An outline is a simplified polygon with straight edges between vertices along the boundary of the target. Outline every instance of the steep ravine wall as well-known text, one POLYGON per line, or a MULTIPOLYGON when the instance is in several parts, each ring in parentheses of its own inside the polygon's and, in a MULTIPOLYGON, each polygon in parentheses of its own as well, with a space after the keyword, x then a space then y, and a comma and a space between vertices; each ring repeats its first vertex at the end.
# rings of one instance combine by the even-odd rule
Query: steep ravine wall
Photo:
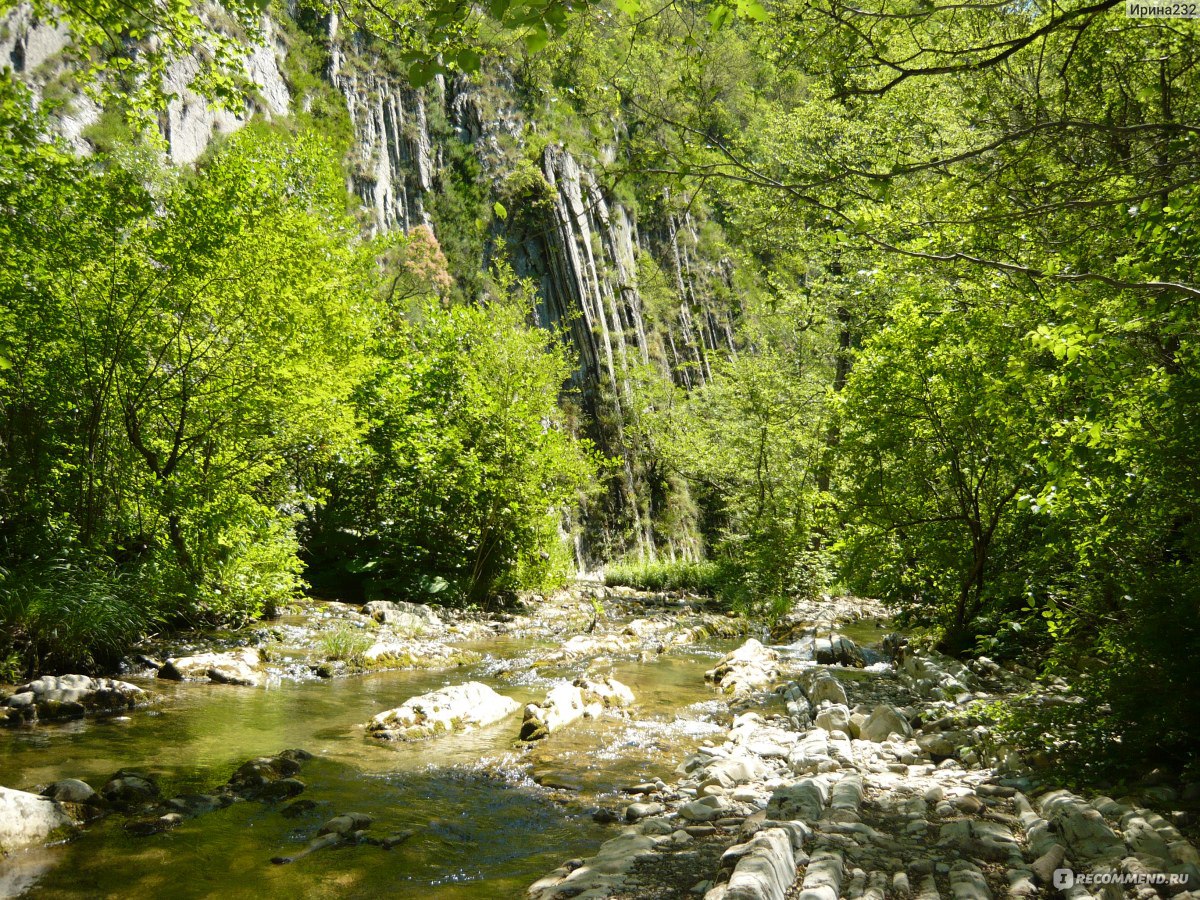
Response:
MULTIPOLYGON (((735 353, 733 313, 724 297, 732 291, 732 270, 727 260, 705 258, 697 222, 687 213, 659 213, 648 221, 603 188, 596 164, 575 149, 550 140, 537 155, 537 165, 550 191, 550 201, 496 223, 485 257, 503 246, 519 275, 533 278, 539 287, 538 323, 567 335, 580 361, 571 386, 582 406, 589 436, 607 453, 620 461, 606 497, 576 512, 577 552, 581 569, 620 554, 694 556, 700 551, 699 538, 687 525, 663 529, 665 494, 646 483, 644 470, 624 433, 633 397, 631 373, 650 371, 688 388, 710 379, 712 357, 735 353), (671 301, 649 314, 638 277, 640 254, 649 254, 670 283, 671 301)), ((519 100, 520 89, 503 69, 477 79, 438 80, 425 89, 414 89, 359 40, 340 33, 336 16, 323 23, 327 66, 319 75, 343 97, 354 137, 347 164, 347 189, 361 201, 365 227, 374 232, 436 225, 430 214, 431 202, 446 186, 449 141, 470 147, 489 191, 499 199, 508 176, 527 152, 521 143, 528 131, 519 100)), ((193 72, 181 62, 169 71, 167 89, 175 95, 158 122, 173 162, 187 165, 201 157, 215 136, 236 130, 253 117, 284 118, 295 108, 307 109, 311 99, 298 93, 287 77, 287 29, 265 19, 264 42, 249 56, 247 70, 257 87, 245 110, 215 110, 185 87, 193 72)), ((0 32, 0 65, 9 65, 38 92, 45 92, 62 73, 66 36, 18 9, 0 32)), ((102 111, 82 95, 72 96, 57 117, 60 131, 82 152, 89 152, 88 129, 101 119, 102 111)), ((643 209, 670 209, 661 197, 637 198, 643 209)))

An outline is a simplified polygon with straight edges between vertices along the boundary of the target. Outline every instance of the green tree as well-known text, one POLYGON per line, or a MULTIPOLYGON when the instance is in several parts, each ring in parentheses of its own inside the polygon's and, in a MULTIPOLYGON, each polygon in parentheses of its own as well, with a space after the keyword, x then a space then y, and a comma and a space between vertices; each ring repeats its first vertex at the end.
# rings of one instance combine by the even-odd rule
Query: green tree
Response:
POLYGON ((338 569, 362 576, 382 590, 421 600, 447 592, 436 599, 485 604, 495 595, 565 577, 567 566, 560 527, 564 509, 577 500, 595 471, 586 446, 567 431, 558 398, 570 373, 569 361, 554 335, 527 324, 533 301, 530 289, 502 269, 495 274, 487 306, 443 305, 434 295, 393 306, 378 336, 376 371, 357 399, 369 427, 364 458, 332 472, 332 502, 314 515, 308 545, 315 569, 335 577, 338 569))
POLYGON ((240 618, 293 594, 300 584, 292 522, 309 488, 292 477, 302 459, 339 452, 355 439, 358 424, 347 401, 359 378, 373 292, 374 268, 346 215, 339 169, 318 140, 286 138, 252 128, 229 141, 193 178, 162 177, 147 185, 126 166, 146 171, 150 158, 78 160, 45 138, 26 98, 12 84, 1 106, 0 200, 9 212, 0 226, 7 251, 0 268, 7 376, 0 391, 0 468, 4 493, 0 520, 13 616, 21 618, 19 586, 47 564, 73 584, 79 571, 111 572, 116 584, 151 595, 156 614, 240 618))
POLYGON ((974 645, 977 619, 990 606, 1023 603, 1025 571, 1013 554, 1022 544, 1014 532, 1026 525, 1018 499, 1040 489, 1042 472, 1035 464, 1044 426, 1035 384, 1020 364, 1029 347, 1003 296, 989 296, 987 290, 965 286, 950 297, 919 296, 892 306, 886 326, 864 344, 840 399, 841 421, 839 499, 848 519, 842 547, 859 587, 876 596, 919 606, 919 616, 944 626, 943 645, 958 652, 974 645))

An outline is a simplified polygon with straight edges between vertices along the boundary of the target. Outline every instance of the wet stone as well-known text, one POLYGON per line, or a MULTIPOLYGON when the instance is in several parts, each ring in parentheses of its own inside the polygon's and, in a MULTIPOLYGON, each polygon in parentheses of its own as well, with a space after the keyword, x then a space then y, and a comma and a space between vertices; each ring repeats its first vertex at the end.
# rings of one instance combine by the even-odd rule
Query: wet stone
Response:
POLYGON ((283 808, 279 813, 284 817, 290 819, 298 818, 317 808, 317 803, 309 799, 302 799, 294 802, 283 808))
POLYGON ((119 807, 127 807, 153 800, 159 796, 159 788, 152 778, 145 773, 122 770, 114 775, 101 789, 99 793, 105 801, 119 807))
POLYGON ((42 796, 61 802, 80 804, 89 802, 98 799, 97 792, 83 781, 76 779, 64 779, 52 784, 42 791, 42 796))
POLYGON ((661 814, 665 809, 663 804, 655 802, 649 802, 647 803, 634 803, 627 807, 625 811, 625 821, 632 823, 644 818, 661 814))

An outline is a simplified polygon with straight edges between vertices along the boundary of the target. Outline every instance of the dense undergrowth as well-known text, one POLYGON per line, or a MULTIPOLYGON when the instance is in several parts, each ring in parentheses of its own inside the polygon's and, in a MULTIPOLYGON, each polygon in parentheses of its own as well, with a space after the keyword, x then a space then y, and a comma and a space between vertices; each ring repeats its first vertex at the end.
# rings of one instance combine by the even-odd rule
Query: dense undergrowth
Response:
POLYGON ((708 561, 674 560, 661 560, 652 562, 611 564, 605 568, 604 577, 606 585, 623 586, 648 591, 670 591, 689 592, 710 596, 721 595, 725 575, 717 563, 708 561))

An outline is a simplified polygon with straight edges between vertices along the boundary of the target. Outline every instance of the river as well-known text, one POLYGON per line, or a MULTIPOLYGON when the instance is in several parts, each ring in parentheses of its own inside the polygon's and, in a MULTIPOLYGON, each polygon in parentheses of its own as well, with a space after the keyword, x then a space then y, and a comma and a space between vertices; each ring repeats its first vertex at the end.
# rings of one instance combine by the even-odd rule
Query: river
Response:
MULTIPOLYGON (((164 797, 213 792, 244 761, 295 747, 314 753, 300 775, 316 808, 297 819, 283 818, 279 805, 245 801, 189 820, 167 833, 138 838, 123 831, 123 816, 105 818, 66 843, 20 855, 15 882, 32 897, 328 897, 481 898, 520 897, 529 883, 567 858, 585 855, 609 833, 590 814, 623 787, 669 775, 681 757, 728 722, 728 709, 704 678, 704 671, 739 641, 720 637, 658 653, 534 666, 540 655, 562 645, 562 636, 524 634, 463 644, 483 654, 479 662, 450 669, 395 671, 328 679, 273 678, 266 687, 170 682, 144 675, 127 679, 159 694, 162 702, 122 717, 9 729, 0 735, 0 785, 32 791, 62 778, 79 778, 98 788, 117 770, 131 767, 156 776, 164 797), (483 729, 407 744, 386 743, 368 736, 363 727, 374 715, 419 694, 464 681, 481 681, 523 703, 540 700, 551 684, 598 669, 632 688, 638 703, 630 715, 581 720, 529 748, 515 740, 520 715, 483 729), (271 865, 271 858, 301 850, 323 821, 347 811, 373 815, 372 833, 382 836, 410 829, 414 836, 391 850, 363 844, 317 853, 287 865, 271 865)), ((601 631, 615 635, 633 616, 629 612, 604 621, 601 631)))

